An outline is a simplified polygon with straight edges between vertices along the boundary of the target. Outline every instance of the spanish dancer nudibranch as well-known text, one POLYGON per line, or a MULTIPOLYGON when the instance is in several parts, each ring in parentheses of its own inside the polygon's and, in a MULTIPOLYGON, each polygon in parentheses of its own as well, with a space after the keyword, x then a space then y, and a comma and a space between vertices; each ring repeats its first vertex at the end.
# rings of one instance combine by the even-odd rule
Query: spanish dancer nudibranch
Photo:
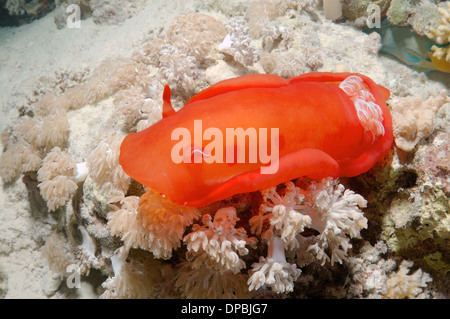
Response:
POLYGON ((170 90, 167 85, 164 92, 163 119, 141 132, 129 134, 121 144, 119 162, 126 173, 135 180, 157 191, 179 204, 201 207, 237 194, 262 190, 304 176, 314 179, 356 176, 367 171, 390 150, 393 143, 392 118, 385 101, 389 96, 389 90, 377 84, 367 76, 355 73, 334 73, 314 72, 301 75, 287 80, 276 75, 262 74, 247 75, 219 82, 195 95, 176 113, 170 102, 170 90), (252 144, 256 140, 258 151, 252 158, 252 144), (257 133, 258 139, 252 139, 252 133, 257 133))

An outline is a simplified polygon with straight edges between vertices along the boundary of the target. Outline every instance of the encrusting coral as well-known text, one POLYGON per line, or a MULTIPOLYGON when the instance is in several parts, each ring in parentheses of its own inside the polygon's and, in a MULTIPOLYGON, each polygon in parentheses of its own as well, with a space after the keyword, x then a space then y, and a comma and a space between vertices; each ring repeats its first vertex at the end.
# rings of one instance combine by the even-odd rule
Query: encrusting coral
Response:
POLYGON ((447 8, 443 7, 439 7, 438 11, 442 16, 436 28, 430 28, 430 32, 426 35, 430 38, 436 41, 440 45, 433 45, 431 49, 434 51, 433 56, 439 59, 444 59, 448 62, 450 62, 450 47, 447 45, 450 41, 450 2, 447 2, 447 8))

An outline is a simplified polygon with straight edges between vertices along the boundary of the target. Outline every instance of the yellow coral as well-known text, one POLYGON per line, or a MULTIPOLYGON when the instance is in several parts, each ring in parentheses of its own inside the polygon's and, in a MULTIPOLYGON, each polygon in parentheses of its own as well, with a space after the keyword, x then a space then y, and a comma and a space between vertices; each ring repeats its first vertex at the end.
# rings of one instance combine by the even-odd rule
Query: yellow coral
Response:
MULTIPOLYGON (((430 32, 426 35, 441 45, 447 45, 450 41, 450 2, 447 2, 447 8, 442 7, 438 8, 438 11, 442 16, 438 23, 438 26, 435 28, 430 28, 430 32)), ((445 59, 448 62, 450 62, 450 46, 442 47, 435 45, 430 48, 434 51, 433 56, 434 57, 439 60, 445 59)))
POLYGON ((428 298, 429 296, 428 292, 424 290, 426 289, 429 282, 432 282, 432 278, 428 273, 424 273, 421 269, 416 270, 414 273, 410 274, 410 269, 413 265, 413 262, 403 260, 400 265, 399 270, 388 278, 386 282, 387 292, 385 295, 385 298, 392 299, 421 299, 428 298))
POLYGON ((406 152, 412 151, 422 138, 426 137, 433 133, 434 129, 435 115, 438 109, 450 101, 450 99, 446 94, 445 90, 442 90, 438 96, 431 96, 426 101, 422 101, 419 97, 409 97, 399 98, 393 101, 393 107, 392 114, 395 140, 396 146, 406 152))

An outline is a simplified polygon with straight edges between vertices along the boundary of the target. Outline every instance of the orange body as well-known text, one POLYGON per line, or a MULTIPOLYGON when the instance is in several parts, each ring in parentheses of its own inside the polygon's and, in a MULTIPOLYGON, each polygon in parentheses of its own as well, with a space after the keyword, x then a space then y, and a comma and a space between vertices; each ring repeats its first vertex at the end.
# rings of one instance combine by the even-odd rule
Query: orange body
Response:
POLYGON ((204 206, 235 194, 260 190, 303 176, 315 179, 327 177, 348 177, 358 175, 370 169, 391 147, 393 141, 391 116, 385 102, 389 94, 388 90, 374 83, 370 78, 357 74, 364 81, 364 86, 372 95, 382 112, 383 133, 371 142, 367 141, 367 133, 361 123, 353 102, 338 85, 353 73, 309 73, 287 80, 274 75, 249 75, 220 82, 194 96, 180 111, 172 112, 170 102, 170 90, 165 91, 163 114, 164 118, 142 132, 129 134, 121 145, 119 161, 125 172, 139 182, 169 197, 172 201, 189 206, 204 206), (268 138, 268 152, 274 147, 278 148, 277 171, 270 174, 261 174, 261 167, 270 166, 258 157, 256 161, 249 162, 251 142, 248 137, 243 144, 236 139, 232 141, 224 139, 220 150, 225 155, 229 150, 234 150, 234 161, 194 163, 193 152, 202 153, 204 157, 218 154, 220 144, 217 136, 203 135, 208 128, 215 128, 215 132, 222 131, 222 137, 227 137, 227 128, 260 131, 267 128, 268 138), (176 128, 184 128, 192 134, 188 147, 181 147, 184 161, 179 164, 173 159, 173 149, 181 145, 180 139, 174 139, 173 133, 176 128), (193 125, 201 119, 201 132, 193 125), (270 134, 276 130, 276 140, 271 141, 270 134), (236 161, 238 154, 247 160, 243 162, 236 161), (218 143, 211 154, 211 141, 218 143), (207 138, 194 140, 194 135, 207 138))

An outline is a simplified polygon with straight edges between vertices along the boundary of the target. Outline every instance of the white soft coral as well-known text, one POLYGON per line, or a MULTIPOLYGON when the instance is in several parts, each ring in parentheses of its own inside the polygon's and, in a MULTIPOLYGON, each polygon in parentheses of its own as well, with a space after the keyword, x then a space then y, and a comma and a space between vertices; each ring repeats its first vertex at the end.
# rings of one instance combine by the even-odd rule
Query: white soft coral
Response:
POLYGON ((218 210, 215 214, 214 219, 208 214, 203 215, 203 226, 196 224, 193 227, 192 232, 184 237, 184 241, 187 245, 188 255, 194 263, 203 262, 208 264, 212 267, 222 271, 226 270, 230 270, 234 273, 238 273, 241 269, 245 267, 245 262, 238 257, 248 254, 248 250, 245 245, 255 245, 255 238, 248 238, 244 229, 242 228, 235 229, 236 223, 239 219, 236 216, 236 209, 233 207, 226 207, 218 210))
POLYGON ((308 189, 307 196, 305 200, 310 208, 303 211, 310 216, 312 220, 311 228, 317 230, 320 234, 316 237, 317 241, 307 249, 321 261, 323 265, 326 261, 343 263, 341 262, 346 259, 348 249, 352 247, 350 243, 350 238, 359 237, 361 229, 367 228, 367 220, 360 209, 367 206, 367 201, 360 195, 356 194, 352 191, 348 190, 336 180, 330 178, 326 178, 317 183, 313 183, 308 189), (331 257, 325 251, 329 250, 331 257))
POLYGON ((279 293, 292 292, 294 282, 301 273, 295 266, 286 262, 285 249, 295 256, 297 264, 304 265, 315 259, 319 260, 323 266, 326 261, 342 263, 351 247, 350 238, 358 237, 362 229, 367 227, 367 220, 359 208, 366 207, 367 201, 361 196, 350 190, 346 190, 338 181, 330 178, 325 178, 318 182, 310 182, 309 186, 304 190, 296 186, 291 182, 286 182, 285 187, 278 190, 274 187, 262 191, 263 199, 258 214, 250 219, 251 230, 254 234, 259 235, 269 243, 269 250, 267 258, 262 257, 258 263, 253 264, 253 273, 249 280, 250 290, 259 288, 264 285, 279 293), (308 236, 304 233, 308 228, 317 232, 319 234, 308 236))
POLYGON ((262 234, 265 239, 269 240, 273 234, 279 235, 289 249, 293 249, 298 247, 299 243, 296 236, 304 231, 305 227, 311 226, 311 217, 301 214, 302 204, 304 196, 300 193, 301 189, 297 187, 290 181, 285 184, 284 196, 278 194, 275 187, 262 191, 264 203, 260 206, 259 214, 250 219, 251 230, 256 234, 262 234), (266 220, 270 220, 270 227, 263 233, 262 233, 263 225, 266 220))

